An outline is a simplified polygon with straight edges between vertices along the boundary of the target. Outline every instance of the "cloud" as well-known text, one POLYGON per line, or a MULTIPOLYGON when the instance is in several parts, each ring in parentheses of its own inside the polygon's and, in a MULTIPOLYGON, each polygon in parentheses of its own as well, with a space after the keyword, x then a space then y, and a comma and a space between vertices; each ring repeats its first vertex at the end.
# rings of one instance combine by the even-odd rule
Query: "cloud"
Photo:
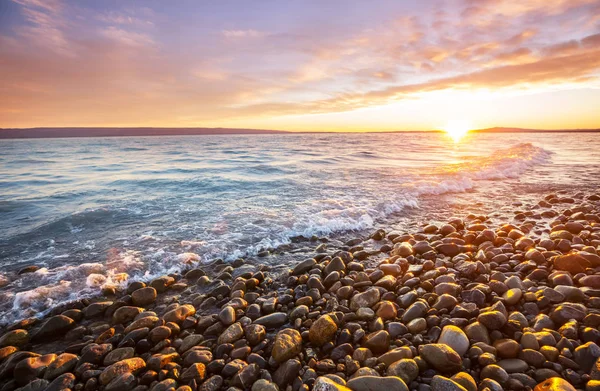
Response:
POLYGON ((151 46, 155 44, 154 40, 146 34, 125 30, 114 26, 110 26, 107 28, 101 29, 100 34, 110 39, 118 42, 125 45, 134 47, 151 46))
POLYGON ((223 30, 222 33, 226 38, 255 38, 262 37, 266 35, 266 33, 251 29, 247 30, 223 30))
POLYGON ((18 28, 18 33, 37 46, 46 47, 50 48, 58 53, 69 56, 73 55, 70 45, 63 31, 66 25, 61 13, 63 8, 62 2, 58 0, 51 0, 47 1, 37 0, 12 0, 16 3, 22 6, 22 12, 27 24, 18 28))

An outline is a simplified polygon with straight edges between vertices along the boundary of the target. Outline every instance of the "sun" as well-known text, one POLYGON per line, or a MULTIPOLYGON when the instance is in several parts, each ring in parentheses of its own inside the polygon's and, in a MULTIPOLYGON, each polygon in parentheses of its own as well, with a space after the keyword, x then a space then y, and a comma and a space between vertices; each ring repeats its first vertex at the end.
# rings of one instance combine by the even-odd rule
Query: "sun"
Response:
POLYGON ((468 121, 464 120, 454 120, 447 123, 443 130, 456 142, 460 141, 471 129, 471 125, 468 121))

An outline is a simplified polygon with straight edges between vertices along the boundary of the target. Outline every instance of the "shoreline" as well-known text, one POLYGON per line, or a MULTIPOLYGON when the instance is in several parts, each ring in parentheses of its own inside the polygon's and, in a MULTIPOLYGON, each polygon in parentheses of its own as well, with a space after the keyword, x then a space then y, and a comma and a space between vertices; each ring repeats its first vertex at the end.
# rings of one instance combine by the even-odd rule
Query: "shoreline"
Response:
POLYGON ((54 308, 43 320, 26 319, 8 327, 0 338, 0 391, 12 391, 29 383, 27 390, 71 388, 77 390, 216 390, 220 389, 283 390, 359 390, 389 387, 395 390, 478 390, 575 389, 600 390, 600 346, 600 272, 600 196, 590 193, 568 197, 552 195, 501 225, 491 224, 486 217, 470 215, 409 233, 373 232, 369 239, 352 239, 339 248, 317 245, 313 257, 297 264, 287 273, 274 273, 270 266, 238 261, 231 263, 217 262, 174 275, 160 277, 147 284, 132 281, 126 290, 108 298, 83 299, 54 308))

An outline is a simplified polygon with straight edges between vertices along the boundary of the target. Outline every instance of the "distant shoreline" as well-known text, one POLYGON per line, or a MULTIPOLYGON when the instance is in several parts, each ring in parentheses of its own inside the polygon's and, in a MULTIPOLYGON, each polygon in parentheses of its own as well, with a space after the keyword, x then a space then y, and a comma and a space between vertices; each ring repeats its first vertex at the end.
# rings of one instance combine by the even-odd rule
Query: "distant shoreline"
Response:
MULTIPOLYGON (((210 135, 272 135, 315 134, 348 133, 435 133, 444 132, 441 130, 423 130, 375 131, 338 132, 332 131, 291 131, 256 129, 220 128, 175 128, 125 127, 121 128, 93 127, 78 127, 48 128, 10 128, 0 129, 0 139, 66 138, 113 137, 138 137, 161 136, 187 136, 210 135)), ((471 130, 476 133, 600 133, 600 129, 574 129, 552 130, 496 127, 494 128, 471 130)))

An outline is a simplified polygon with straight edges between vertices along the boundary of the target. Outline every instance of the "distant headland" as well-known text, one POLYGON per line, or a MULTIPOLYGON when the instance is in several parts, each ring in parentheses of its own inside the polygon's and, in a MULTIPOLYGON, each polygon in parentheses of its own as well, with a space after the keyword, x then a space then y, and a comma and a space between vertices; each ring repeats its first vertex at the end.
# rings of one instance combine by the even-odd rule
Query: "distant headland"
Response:
MULTIPOLYGON (((320 132, 313 131, 309 132, 295 132, 279 130, 232 128, 169 128, 147 127, 38 127, 34 128, 0 128, 0 139, 58 138, 87 137, 128 137, 202 135, 225 135, 280 134, 325 133, 335 133, 326 131, 320 132)), ((600 129, 573 129, 551 130, 518 128, 502 127, 471 130, 471 132, 492 133, 541 132, 600 132, 600 129)), ((378 132, 372 131, 367 131, 363 133, 404 133, 413 132, 417 133, 430 132, 443 132, 439 130, 422 131, 399 130, 378 132)))

